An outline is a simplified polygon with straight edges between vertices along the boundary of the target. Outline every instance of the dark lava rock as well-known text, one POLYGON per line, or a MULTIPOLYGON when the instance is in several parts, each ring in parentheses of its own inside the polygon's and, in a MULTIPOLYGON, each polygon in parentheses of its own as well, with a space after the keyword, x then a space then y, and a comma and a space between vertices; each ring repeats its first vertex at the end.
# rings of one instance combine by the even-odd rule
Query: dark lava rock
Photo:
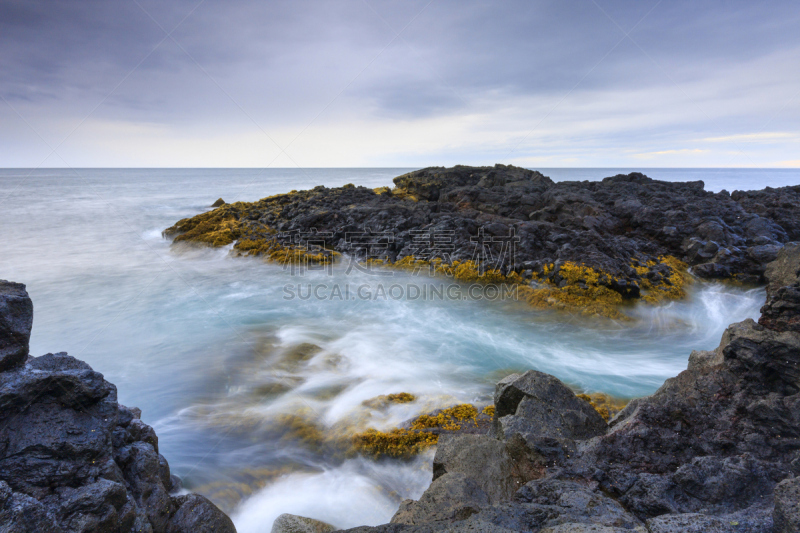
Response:
POLYGON ((778 188, 768 187, 759 191, 735 191, 731 194, 731 198, 742 206, 745 210, 773 220, 785 230, 789 239, 793 241, 800 241, 800 220, 797 216, 797 211, 800 207, 800 185, 778 188))
POLYGON ((800 272, 797 267, 800 262, 800 244, 793 243, 787 245, 776 261, 768 265, 766 275, 770 281, 767 302, 761 310, 762 315, 758 323, 770 329, 781 331, 788 330, 800 332, 800 272))
POLYGON ((135 532, 168 533, 213 531, 235 532, 230 519, 205 498, 196 495, 174 496, 170 494, 173 484, 166 459, 158 453, 158 440, 152 428, 140 420, 140 411, 117 404, 117 389, 88 365, 64 353, 27 357, 27 346, 32 308, 22 285, 12 284, 3 320, 25 335, 17 343, 24 348, 25 363, 0 372, 0 531, 11 533, 36 532, 135 532))
MULTIPOLYGON (((392 263, 406 257, 427 260, 438 258, 445 263, 473 260, 506 273, 542 272, 541 266, 572 262, 588 266, 607 274, 600 283, 627 298, 640 298, 643 284, 658 285, 669 272, 659 260, 668 255, 697 267, 696 276, 722 279, 736 275, 739 279, 757 282, 783 245, 800 237, 800 187, 720 194, 705 191, 702 182, 668 182, 653 180, 640 173, 612 176, 596 182, 555 182, 538 172, 506 165, 490 167, 429 167, 394 178, 394 190, 348 186, 337 188, 318 187, 262 199, 258 202, 223 204, 219 209, 180 221, 163 233, 180 241, 193 241, 219 246, 235 243, 240 253, 264 253, 255 243, 271 242, 286 246, 303 246, 325 253, 334 250, 358 259, 381 257, 392 263)), ((556 287, 560 282, 558 268, 544 274, 556 287)))
POLYGON ((506 443, 487 435, 450 435, 444 434, 440 436, 433 462, 433 480, 448 474, 463 474, 476 483, 486 495, 492 503, 508 500, 525 482, 538 476, 538 472, 532 468, 520 470, 519 465, 527 465, 526 461, 520 461, 519 451, 506 443))
POLYGON ((235 532, 235 528, 231 520, 208 499, 198 494, 189 494, 184 496, 172 497, 177 509, 167 525, 166 533, 182 533, 186 532, 201 533, 235 532))
POLYGON ((0 371, 7 370, 23 363, 28 356, 29 348, 29 340, 32 326, 33 314, 33 305, 23 284, 0 280, 0 371))
POLYGON ((463 520, 489 506, 491 500, 475 480, 460 473, 446 473, 433 481, 429 487, 418 501, 408 500, 402 502, 399 509, 390 522, 394 523, 414 525, 433 521, 450 520, 458 521, 463 520))
POLYGON ((607 424, 594 408, 587 402, 576 397, 574 393, 559 380, 550 375, 531 370, 521 375, 515 374, 506 377, 497 384, 494 398, 495 404, 494 428, 499 437, 506 440, 517 434, 530 437, 578 440, 584 440, 605 433, 607 424))
POLYGON ((435 482, 418 502, 404 502, 395 524, 352 530, 361 532, 376 531, 529 531, 537 533, 593 532, 708 533, 784 533, 800 531, 800 345, 794 294, 800 268, 800 247, 791 244, 779 250, 776 261, 767 267, 767 303, 761 325, 749 319, 728 327, 717 350, 691 353, 688 369, 668 381, 652 396, 631 401, 606 427, 590 417, 578 399, 553 377, 536 372, 510 376, 496 385, 494 435, 474 435, 443 441, 434 463, 434 479, 450 479, 449 484, 435 482), (509 485, 527 477, 512 496, 509 485))

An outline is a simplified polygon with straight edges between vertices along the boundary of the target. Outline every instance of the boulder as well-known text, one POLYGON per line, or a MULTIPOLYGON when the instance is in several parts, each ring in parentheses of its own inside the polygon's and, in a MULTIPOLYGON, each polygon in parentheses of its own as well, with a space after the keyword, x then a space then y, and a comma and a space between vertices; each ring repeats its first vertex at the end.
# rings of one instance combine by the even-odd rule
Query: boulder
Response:
POLYGON ((226 203, 222 198, 218 198, 212 205, 211 203, 211 207, 216 208, 225 205, 226 203))
POLYGON ((518 461, 514 455, 516 450, 500 440, 487 435, 455 435, 441 434, 433 462, 433 479, 435 480, 446 474, 458 473, 466 476, 475 482, 486 494, 493 504, 510 499, 525 482, 539 475, 537 470, 529 467, 525 461, 518 461))
MULTIPOLYGON (((236 533, 236 529, 230 518, 205 497, 197 494, 189 494, 172 498, 172 502, 177 509, 170 519, 166 529, 167 533, 236 533)), ((333 529, 301 530, 304 532, 324 533, 333 529)))
POLYGON ((521 375, 515 374, 506 377, 497 384, 495 394, 495 414, 493 422, 494 435, 509 442, 515 438, 524 442, 530 453, 541 458, 544 463, 566 459, 575 451, 575 441, 588 439, 606 433, 607 423, 589 403, 579 398, 567 387, 554 376, 531 370, 521 375))
POLYGON ((33 306, 24 284, 0 280, 0 372, 11 369, 24 363, 28 355, 33 316, 33 306))
POLYGON ((461 473, 447 473, 436 478, 418 501, 406 500, 402 502, 399 509, 393 517, 390 523, 413 525, 445 520, 452 521, 464 520, 490 504, 490 499, 477 482, 461 473))

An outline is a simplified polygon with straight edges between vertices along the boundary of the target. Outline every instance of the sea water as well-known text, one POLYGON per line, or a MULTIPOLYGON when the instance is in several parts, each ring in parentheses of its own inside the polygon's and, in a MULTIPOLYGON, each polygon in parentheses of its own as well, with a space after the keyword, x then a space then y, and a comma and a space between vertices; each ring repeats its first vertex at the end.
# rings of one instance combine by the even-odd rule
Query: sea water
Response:
MULTIPOLYGON (((205 211, 215 199, 248 201, 295 189, 351 183, 373 187, 391 185, 392 178, 410 169, 54 169, 0 170, 0 223, 3 235, 0 278, 26 283, 36 311, 30 351, 35 355, 63 350, 86 361, 118 387, 120 403, 142 408, 144 421, 155 427, 161 450, 187 488, 207 495, 230 512, 241 533, 268 531, 276 515, 286 512, 314 517, 344 527, 387 522, 404 498, 418 498, 431 480, 431 452, 410 461, 372 459, 348 455, 303 437, 308 429, 338 438, 369 427, 387 430, 422 412, 462 402, 490 404, 494 382, 510 372, 534 369, 551 373, 577 389, 629 398, 653 393, 665 379, 683 370, 692 349, 714 349, 727 324, 758 315, 764 291, 697 282, 686 301, 631 310, 635 321, 618 323, 531 309, 510 299, 380 297, 379 286, 426 287, 450 281, 411 273, 350 270, 346 261, 332 268, 301 273, 256 259, 230 257, 228 249, 198 249, 171 245, 160 233, 179 219, 205 211), (285 286, 320 286, 356 289, 363 286, 370 297, 306 299, 291 297, 285 286), (409 392, 418 397, 416 402, 372 408, 363 403, 382 394, 409 392)), ((643 171, 654 178, 674 181, 704 179, 709 190, 758 188, 800 183, 800 171, 720 169, 654 169, 643 171)), ((556 179, 598 179, 632 169, 551 169, 542 171, 556 179)))

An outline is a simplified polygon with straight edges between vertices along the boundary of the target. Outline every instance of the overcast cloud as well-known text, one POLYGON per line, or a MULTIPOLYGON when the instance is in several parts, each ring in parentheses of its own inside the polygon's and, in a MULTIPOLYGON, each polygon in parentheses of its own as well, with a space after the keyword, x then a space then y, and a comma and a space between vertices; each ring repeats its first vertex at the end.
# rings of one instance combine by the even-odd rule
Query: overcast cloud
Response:
POLYGON ((118 0, 74 1, 0 0, 0 167, 169 166, 413 166, 509 162, 529 166, 800 166, 800 4, 796 2, 638 0, 490 2, 470 1, 300 1, 288 2, 118 0))

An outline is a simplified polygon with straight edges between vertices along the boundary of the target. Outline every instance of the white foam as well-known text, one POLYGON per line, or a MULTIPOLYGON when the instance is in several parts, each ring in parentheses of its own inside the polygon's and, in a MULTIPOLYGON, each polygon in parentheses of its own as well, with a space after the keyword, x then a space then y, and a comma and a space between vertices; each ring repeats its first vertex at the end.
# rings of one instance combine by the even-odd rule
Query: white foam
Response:
POLYGON ((407 498, 418 499, 430 482, 432 455, 428 454, 411 462, 385 462, 377 463, 360 458, 347 461, 339 467, 325 469, 322 473, 310 474, 301 473, 284 476, 246 501, 232 517, 239 533, 262 533, 270 530, 273 522, 280 514, 287 513, 318 519, 332 524, 339 528, 348 528, 364 525, 376 525, 388 522, 396 511, 400 501, 407 498))

